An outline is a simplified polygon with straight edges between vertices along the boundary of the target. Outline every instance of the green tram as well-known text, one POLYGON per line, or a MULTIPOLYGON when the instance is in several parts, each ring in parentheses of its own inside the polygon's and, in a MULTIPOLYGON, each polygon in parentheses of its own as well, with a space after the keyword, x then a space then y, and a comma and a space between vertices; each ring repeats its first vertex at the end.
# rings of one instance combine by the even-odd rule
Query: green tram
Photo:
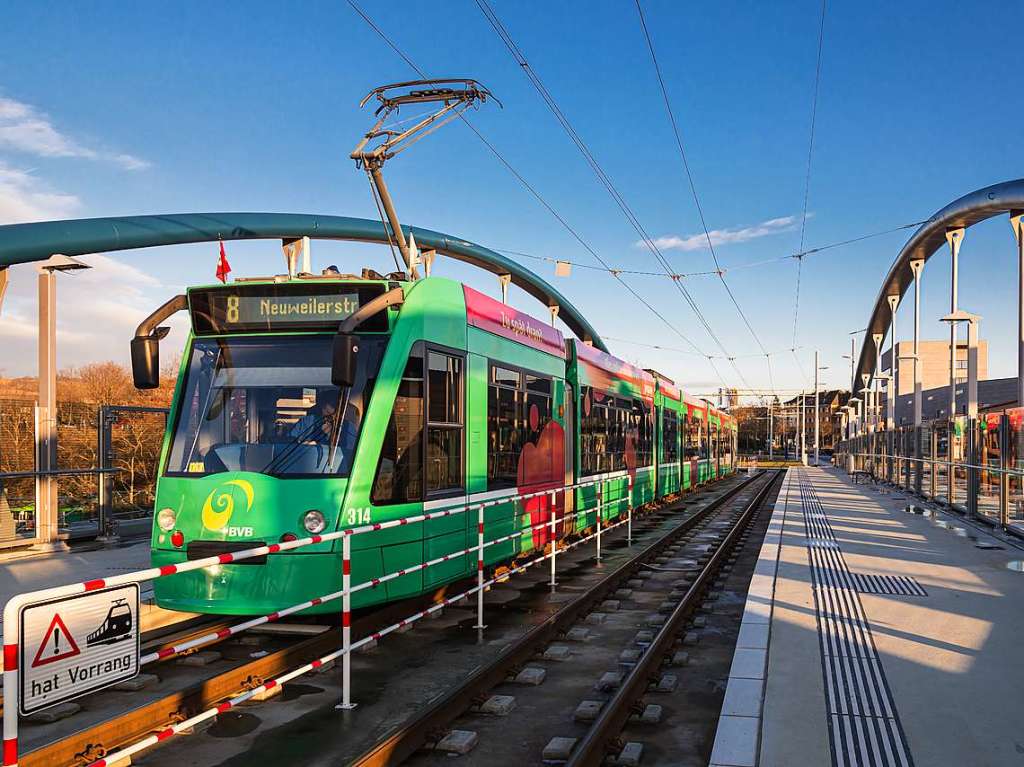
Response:
MULTIPOLYGON (((412 281, 385 278, 366 270, 361 278, 336 274, 255 280, 195 288, 161 308, 141 327, 131 349, 137 385, 155 386, 157 323, 177 309, 187 309, 192 320, 163 445, 152 536, 152 562, 156 566, 528 492, 557 489, 595 477, 597 484, 550 496, 489 506, 485 514, 485 536, 494 539, 563 516, 554 534, 563 539, 595 528, 599 493, 602 524, 654 500, 694 487, 734 471, 736 422, 704 402, 689 399, 664 376, 632 366, 456 281, 435 277, 412 281)), ((161 607, 192 612, 247 615, 268 613, 341 589, 341 542, 333 541, 156 580, 156 600, 161 607)), ((478 515, 473 511, 353 537, 353 584, 475 545, 478 515)), ((424 593, 476 571, 475 552, 354 594, 354 608, 424 593)), ((547 526, 486 549, 487 566, 497 566, 551 545, 551 527, 547 526)), ((341 605, 328 603, 307 612, 339 612, 341 605)))

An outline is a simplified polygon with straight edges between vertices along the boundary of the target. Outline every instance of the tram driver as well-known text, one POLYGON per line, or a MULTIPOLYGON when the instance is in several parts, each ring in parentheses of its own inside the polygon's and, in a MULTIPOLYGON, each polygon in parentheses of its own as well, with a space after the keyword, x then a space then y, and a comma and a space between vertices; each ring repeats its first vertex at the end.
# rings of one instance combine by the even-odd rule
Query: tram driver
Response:
MULTIPOLYGON (((312 408, 294 424, 288 435, 296 441, 311 445, 330 445, 337 415, 337 396, 334 390, 320 390, 317 394, 316 402, 312 408)), ((349 402, 341 423, 337 443, 341 453, 346 459, 350 457, 355 446, 360 418, 359 408, 354 404, 349 402)))

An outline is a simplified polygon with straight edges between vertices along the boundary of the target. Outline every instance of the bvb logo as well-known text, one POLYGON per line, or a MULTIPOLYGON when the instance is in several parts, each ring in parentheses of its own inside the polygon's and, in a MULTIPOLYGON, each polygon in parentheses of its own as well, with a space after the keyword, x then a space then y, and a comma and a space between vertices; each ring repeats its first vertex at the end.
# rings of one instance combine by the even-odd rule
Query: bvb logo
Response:
POLYGON ((253 505, 254 494, 252 485, 247 481, 238 479, 226 482, 213 490, 206 499, 202 511, 203 527, 211 531, 218 531, 224 528, 229 522, 234 511, 235 503, 235 496, 234 487, 240 488, 244 494, 246 503, 245 512, 249 511, 253 505))

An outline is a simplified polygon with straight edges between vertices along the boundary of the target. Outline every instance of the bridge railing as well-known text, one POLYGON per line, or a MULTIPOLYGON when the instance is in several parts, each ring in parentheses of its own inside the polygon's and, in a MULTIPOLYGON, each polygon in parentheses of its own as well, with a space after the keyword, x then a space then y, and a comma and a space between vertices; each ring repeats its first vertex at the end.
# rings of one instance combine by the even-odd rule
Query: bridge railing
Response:
MULTIPOLYGON (((102 767, 116 763, 288 681, 338 660, 342 663, 342 700, 338 708, 351 708, 351 653, 446 607, 476 596, 477 629, 484 629, 484 592, 497 583, 546 561, 550 563, 550 584, 555 587, 557 559, 569 550, 594 540, 598 562, 602 555, 602 534, 626 525, 627 543, 632 544, 633 507, 631 501, 633 477, 625 471, 593 476, 576 483, 524 493, 512 493, 483 501, 465 503, 410 516, 197 559, 21 594, 10 599, 3 610, 3 686, 8 695, 17 696, 19 689, 20 610, 29 605, 107 588, 154 580, 335 541, 341 541, 342 588, 261 616, 140 656, 139 667, 161 661, 313 607, 340 600, 342 620, 341 648, 217 705, 91 763, 90 767, 102 767), (477 544, 356 583, 352 582, 352 540, 360 535, 475 512, 477 516, 477 544), (476 555, 476 585, 353 642, 351 634, 352 595, 453 560, 476 555), (498 505, 548 498, 549 518, 496 538, 486 539, 485 510, 498 505), (510 568, 499 576, 485 577, 486 549, 540 532, 539 554, 510 568), (593 504, 556 515, 556 509, 566 509, 569 495, 586 488, 595 488, 593 504), (605 499, 604 484, 625 478, 628 486, 625 509, 621 509, 622 499, 605 499), (570 539, 560 536, 560 525, 583 522, 580 538, 570 539), (606 517, 606 506, 616 504, 615 514, 606 517), (595 513, 595 525, 588 527, 586 518, 595 513)), ((3 766, 12 767, 18 763, 18 704, 12 697, 3 708, 3 766)))
POLYGON ((977 419, 958 418, 952 421, 934 421, 920 426, 878 431, 842 442, 836 451, 835 464, 840 467, 898 487, 912 495, 933 501, 965 516, 997 526, 1010 533, 1024 536, 1024 432, 1021 428, 1022 408, 977 419))

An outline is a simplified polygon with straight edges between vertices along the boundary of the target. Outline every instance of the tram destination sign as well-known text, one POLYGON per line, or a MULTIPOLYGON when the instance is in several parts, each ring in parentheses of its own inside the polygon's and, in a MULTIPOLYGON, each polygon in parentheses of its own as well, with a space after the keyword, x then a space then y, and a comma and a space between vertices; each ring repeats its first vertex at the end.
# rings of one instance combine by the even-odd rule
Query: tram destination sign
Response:
POLYGON ((295 332, 336 331, 341 323, 368 301, 382 292, 381 286, 337 283, 315 285, 289 283, 283 284, 235 285, 220 288, 192 289, 189 298, 194 330, 197 335, 225 334, 239 332, 295 332))
POLYGON ((25 715, 118 683, 136 676, 139 672, 140 643, 139 620, 139 585, 133 583, 25 605, 20 609, 19 670, 19 712, 25 715))

